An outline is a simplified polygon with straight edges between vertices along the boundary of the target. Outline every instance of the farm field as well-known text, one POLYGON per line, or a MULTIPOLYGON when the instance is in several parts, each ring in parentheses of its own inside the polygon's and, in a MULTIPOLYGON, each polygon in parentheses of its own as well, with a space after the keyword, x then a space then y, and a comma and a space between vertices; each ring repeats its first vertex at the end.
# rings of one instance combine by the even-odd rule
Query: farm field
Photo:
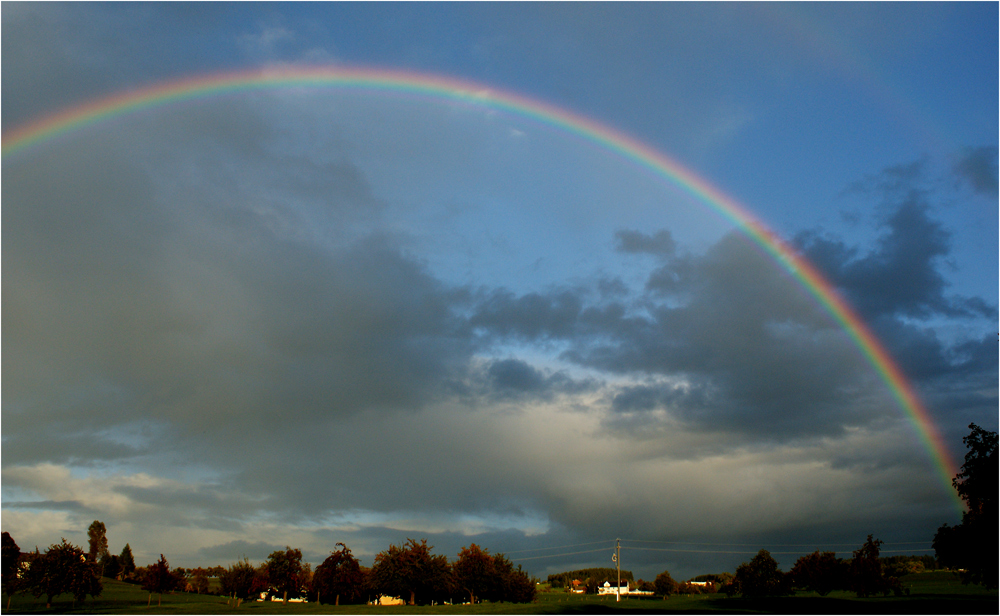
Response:
MULTIPOLYGON (((860 599, 847 592, 835 592, 825 597, 802 592, 790 597, 755 599, 730 598, 723 595, 672 596, 666 600, 647 598, 632 598, 616 603, 614 597, 543 592, 533 604, 501 604, 418 606, 337 606, 295 603, 284 605, 278 602, 248 602, 237 608, 230 607, 222 597, 178 592, 163 594, 161 606, 157 606, 157 594, 152 596, 152 605, 148 607, 149 594, 136 586, 105 579, 102 597, 73 605, 70 595, 56 597, 50 610, 46 610, 44 600, 25 595, 16 595, 10 610, 3 613, 45 613, 128 614, 143 613, 186 614, 226 614, 243 612, 253 614, 577 614, 618 612, 629 613, 690 613, 697 612, 807 614, 992 614, 998 611, 998 590, 964 585, 951 573, 939 571, 907 576, 901 580, 910 591, 908 596, 860 599)), ((7 606, 7 596, 3 595, 3 607, 7 606)))

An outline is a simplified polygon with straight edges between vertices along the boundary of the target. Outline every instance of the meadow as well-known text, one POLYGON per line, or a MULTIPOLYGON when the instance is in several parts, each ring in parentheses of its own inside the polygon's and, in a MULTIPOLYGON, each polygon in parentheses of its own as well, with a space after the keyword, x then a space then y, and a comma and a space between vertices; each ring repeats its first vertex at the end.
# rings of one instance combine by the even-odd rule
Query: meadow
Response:
MULTIPOLYGON (((729 613, 826 614, 993 614, 998 612, 998 590, 962 584, 951 572, 935 571, 906 576, 901 581, 910 594, 899 597, 858 598, 847 592, 835 592, 823 597, 810 592, 798 592, 795 596, 757 599, 746 599, 718 594, 672 596, 665 600, 657 598, 628 598, 616 603, 613 596, 572 595, 561 592, 539 592, 536 603, 420 606, 372 606, 362 605, 336 606, 302 603, 248 602, 235 609, 223 597, 180 592, 165 593, 159 606, 157 594, 152 595, 151 606, 146 607, 151 595, 137 586, 104 578, 104 591, 101 597, 74 604, 70 595, 56 597, 50 610, 45 610, 45 600, 22 594, 15 595, 11 610, 4 609, 4 613, 49 613, 116 614, 159 613, 168 614, 227 614, 244 612, 250 614, 399 614, 585 614, 619 612, 628 613, 685 613, 706 612, 729 613)), ((2 605, 6 608, 7 596, 3 594, 2 605)))

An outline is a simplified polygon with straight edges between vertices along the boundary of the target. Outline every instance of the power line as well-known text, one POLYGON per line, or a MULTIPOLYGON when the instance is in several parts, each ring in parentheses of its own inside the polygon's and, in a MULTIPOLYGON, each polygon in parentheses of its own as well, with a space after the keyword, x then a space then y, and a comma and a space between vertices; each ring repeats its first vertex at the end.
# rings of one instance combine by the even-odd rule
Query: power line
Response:
POLYGON ((555 549, 562 549, 574 547, 579 547, 589 545, 593 545, 601 543, 611 543, 613 540, 607 540, 603 541, 598 541, 585 543, 555 546, 544 548, 539 548, 519 550, 503 553, 506 555, 528 552, 532 552, 555 549))
MULTIPOLYGON (((856 543, 833 543, 825 544, 819 543, 797 544, 753 543, 731 543, 709 542, 667 541, 642 540, 622 539, 622 541, 627 541, 641 543, 649 543, 679 545, 697 545, 720 546, 746 546, 750 547, 763 545, 767 546, 782 547, 853 547, 859 545, 856 543)), ((920 544, 925 545, 927 541, 915 541, 913 542, 882 542, 882 545, 915 545, 920 544)))
POLYGON ((594 549, 574 552, 558 554, 545 555, 528 557, 514 558, 510 559, 514 561, 535 560, 536 559, 552 558, 566 556, 598 552, 604 552, 608 548, 598 548, 594 549))
MULTIPOLYGON (((756 554, 756 551, 741 551, 707 550, 682 549, 672 548, 652 548, 644 547, 628 546, 624 549, 632 550, 655 551, 666 552, 689 553, 724 554, 756 554)), ((928 551, 932 549, 930 546, 923 548, 913 548, 906 550, 880 550, 880 553, 901 553, 917 551, 928 551)), ((787 555, 803 554, 802 550, 796 551, 769 551, 770 554, 787 555)), ((853 552, 853 550, 847 551, 840 550, 834 553, 846 553, 853 552)))

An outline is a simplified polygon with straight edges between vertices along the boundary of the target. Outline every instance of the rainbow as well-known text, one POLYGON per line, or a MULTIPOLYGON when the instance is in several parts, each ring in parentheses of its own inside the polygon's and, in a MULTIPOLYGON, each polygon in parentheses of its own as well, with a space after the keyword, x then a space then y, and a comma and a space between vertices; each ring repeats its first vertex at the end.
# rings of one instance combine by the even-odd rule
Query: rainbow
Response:
POLYGON ((8 161, 17 154, 56 138, 117 117, 186 101, 262 90, 285 89, 330 89, 403 94, 488 108, 523 117, 577 137, 616 154, 682 189, 727 219, 796 278, 849 335, 892 392, 897 403, 908 416, 960 512, 964 507, 950 483, 957 469, 937 427, 909 381, 875 335, 816 268, 739 203, 673 159, 630 136, 585 117, 547 103, 473 83, 442 76, 366 68, 334 67, 296 67, 205 75, 172 81, 121 93, 76 106, 9 131, 2 136, 2 159, 8 161))

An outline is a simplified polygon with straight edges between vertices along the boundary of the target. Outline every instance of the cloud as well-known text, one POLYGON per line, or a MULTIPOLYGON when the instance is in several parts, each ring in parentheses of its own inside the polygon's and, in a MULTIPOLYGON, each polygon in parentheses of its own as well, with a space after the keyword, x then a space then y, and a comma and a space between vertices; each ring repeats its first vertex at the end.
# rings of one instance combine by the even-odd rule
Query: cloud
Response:
POLYGON ((967 147, 953 166, 953 170, 958 177, 968 183, 975 192, 990 196, 997 196, 998 190, 997 163, 998 148, 991 146, 967 147))
POLYGON ((868 254, 860 255, 858 248, 849 246, 842 240, 828 238, 817 232, 802 232, 795 239, 808 259, 819 267, 847 296, 853 306, 870 320, 889 315, 924 318, 934 315, 953 317, 990 316, 993 311, 981 298, 965 298, 947 295, 947 282, 940 268, 951 249, 951 236, 942 223, 933 218, 927 193, 912 185, 921 175, 922 165, 915 163, 908 166, 887 169, 881 176, 866 182, 885 196, 891 209, 883 223, 885 231, 878 239, 876 245, 868 254))
POLYGON ((673 255, 676 249, 676 244, 669 230, 663 229, 652 235, 648 235, 637 231, 629 230, 620 230, 615 233, 616 249, 621 252, 631 254, 649 254, 661 257, 668 257, 673 255))

